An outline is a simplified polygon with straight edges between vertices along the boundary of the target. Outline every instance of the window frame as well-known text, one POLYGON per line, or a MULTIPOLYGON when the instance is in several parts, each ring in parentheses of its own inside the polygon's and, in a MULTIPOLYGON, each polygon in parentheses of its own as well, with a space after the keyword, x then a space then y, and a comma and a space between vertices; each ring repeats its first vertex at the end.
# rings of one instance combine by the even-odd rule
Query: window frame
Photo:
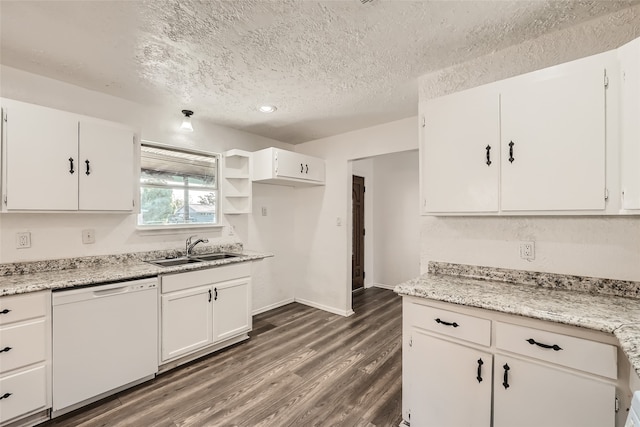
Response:
POLYGON ((164 231, 197 229, 216 228, 220 228, 224 226, 221 222, 222 209, 221 202, 221 169, 222 155, 221 153, 195 149, 155 142, 148 140, 140 140, 138 176, 137 183, 137 189, 139 210, 136 216, 136 229, 139 231, 164 231), (203 156, 216 158, 215 185, 215 190, 211 191, 215 194, 215 223, 183 223, 151 224, 147 225, 139 223, 142 212, 142 188, 164 188, 175 189, 176 185, 166 185, 166 186, 155 184, 143 185, 142 180, 142 148, 143 146, 203 156))

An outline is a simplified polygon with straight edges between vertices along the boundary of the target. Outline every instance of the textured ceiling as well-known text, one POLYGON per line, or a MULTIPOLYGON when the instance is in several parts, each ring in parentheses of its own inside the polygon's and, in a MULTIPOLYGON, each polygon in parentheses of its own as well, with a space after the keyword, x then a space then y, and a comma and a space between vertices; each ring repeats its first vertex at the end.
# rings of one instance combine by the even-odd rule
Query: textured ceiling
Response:
POLYGON ((205 120, 291 143, 303 142, 417 114, 417 78, 423 74, 449 66, 639 3, 638 1, 412 1, 374 0, 362 4, 361 0, 329 1, 280 0, 239 0, 217 1, 170 0, 122 1, 1 1, 0 6, 0 63, 147 105, 162 105, 179 111, 185 107, 195 111, 194 120, 205 120), (279 111, 268 115, 258 112, 257 106, 267 103, 276 105, 279 111))

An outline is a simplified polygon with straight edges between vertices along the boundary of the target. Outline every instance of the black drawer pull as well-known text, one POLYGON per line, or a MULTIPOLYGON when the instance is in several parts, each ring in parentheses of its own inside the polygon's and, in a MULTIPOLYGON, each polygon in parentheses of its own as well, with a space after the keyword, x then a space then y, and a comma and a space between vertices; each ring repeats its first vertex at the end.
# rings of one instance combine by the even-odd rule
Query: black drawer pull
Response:
POLYGON ((455 328, 459 326, 460 325, 455 322, 450 323, 450 322, 443 321, 439 318, 436 318, 435 321, 440 324, 447 326, 452 326, 455 328))
POLYGON ((11 393, 5 393, 4 395, 0 396, 0 400, 3 399, 5 399, 11 396, 13 394, 11 393))
POLYGON ((4 347, 6 348, 0 350, 0 353, 5 352, 7 352, 11 350, 13 348, 6 346, 8 347, 4 347))
POLYGON ((304 173, 304 167, 302 163, 300 164, 301 168, 301 173, 304 173))
POLYGON ((212 300, 212 292, 210 288, 208 291, 208 302, 211 302, 212 300))
POLYGON ((72 174, 75 172, 74 169, 74 159, 71 157, 68 159, 70 163, 70 168, 69 173, 72 174))
POLYGON ((85 160, 86 166, 86 170, 85 174, 88 175, 90 175, 90 162, 89 160, 85 160))
POLYGON ((477 370, 477 375, 476 379, 477 379, 479 383, 483 381, 482 375, 481 368, 484 363, 483 362, 481 358, 477 360, 478 365, 477 370))
POLYGON ((490 153, 491 147, 492 146, 488 145, 486 147, 486 162, 487 166, 490 166, 492 163, 490 157, 490 153))
POLYGON ((502 386, 503 385, 505 389, 508 389, 510 386, 508 382, 508 373, 510 369, 510 367, 506 363, 503 367, 504 371, 503 382, 502 386))
POLYGON ((3 309, 5 310, 0 311, 0 314, 7 314, 12 311, 8 309, 3 309))
POLYGON ((558 351, 563 349, 562 348, 555 344, 554 345, 550 345, 537 342, 533 339, 531 338, 527 340, 526 340, 529 344, 534 345, 547 349, 553 349, 554 351, 558 351))
POLYGON ((218 297, 218 292, 217 288, 214 288, 214 300, 217 301, 218 297))
POLYGON ((513 150, 513 146, 515 145, 513 141, 510 141, 509 146, 509 159, 508 159, 510 163, 514 163, 512 162, 516 159, 513 156, 514 151, 513 150))

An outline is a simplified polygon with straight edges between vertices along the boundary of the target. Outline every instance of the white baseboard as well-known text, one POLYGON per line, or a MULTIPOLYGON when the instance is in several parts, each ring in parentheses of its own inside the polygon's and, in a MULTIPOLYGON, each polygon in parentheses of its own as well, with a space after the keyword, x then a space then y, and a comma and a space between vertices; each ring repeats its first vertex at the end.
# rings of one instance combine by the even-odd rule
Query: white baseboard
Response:
POLYGON ((346 317, 348 317, 354 314, 353 310, 342 310, 332 307, 321 304, 307 300, 299 298, 295 298, 295 302, 297 302, 309 306, 328 312, 346 317))
POLYGON ((396 285, 389 285, 377 283, 374 283, 373 286, 375 287, 387 289, 392 290, 394 290, 395 286, 396 285))
POLYGON ((263 313, 283 306, 294 302, 294 298, 289 298, 269 305, 255 310, 252 313, 252 315, 255 315, 263 313))

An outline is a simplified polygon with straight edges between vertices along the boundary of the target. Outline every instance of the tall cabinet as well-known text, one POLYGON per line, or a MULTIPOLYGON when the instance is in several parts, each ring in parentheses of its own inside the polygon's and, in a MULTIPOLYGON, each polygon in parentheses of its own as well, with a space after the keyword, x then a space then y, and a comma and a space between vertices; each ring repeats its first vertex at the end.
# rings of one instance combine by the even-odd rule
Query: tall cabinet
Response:
POLYGON ((7 99, 0 99, 2 107, 2 207, 4 211, 115 211, 130 212, 134 209, 135 145, 134 133, 130 128, 117 124, 40 106, 7 99))

